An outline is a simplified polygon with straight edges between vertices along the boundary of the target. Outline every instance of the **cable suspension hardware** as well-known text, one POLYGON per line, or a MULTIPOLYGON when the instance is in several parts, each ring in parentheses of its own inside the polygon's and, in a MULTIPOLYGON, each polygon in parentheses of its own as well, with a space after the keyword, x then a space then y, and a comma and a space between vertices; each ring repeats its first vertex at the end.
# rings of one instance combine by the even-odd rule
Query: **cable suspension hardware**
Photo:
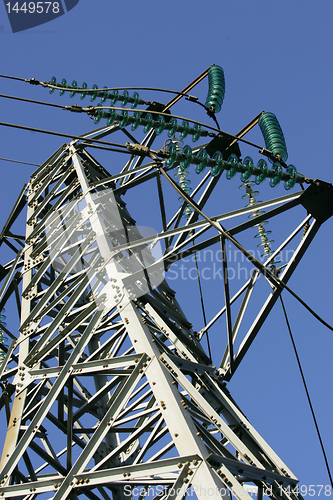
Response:
POLYGON ((210 116, 213 114, 218 113, 221 109, 222 104, 224 99, 225 91, 225 78, 223 69, 219 65, 214 65, 209 68, 208 73, 209 89, 205 105, 207 111, 210 116))
MULTIPOLYGON (((188 170, 189 164, 184 168, 185 162, 181 165, 177 164, 174 168, 175 173, 174 174, 177 183, 180 187, 186 194, 190 194, 192 192, 192 188, 190 187, 191 181, 188 177, 190 174, 188 170)), ((174 145, 175 150, 180 152, 182 148, 180 146, 184 141, 179 140, 175 135, 170 143, 174 145)), ((183 217, 189 218, 193 211, 193 208, 188 204, 186 204, 184 212, 183 217)), ((184 202, 184 198, 179 196, 179 200, 182 204, 184 202)))
MULTIPOLYGON (((262 202, 255 198, 259 193, 259 191, 255 191, 251 188, 256 182, 245 180, 239 187, 239 189, 245 189, 245 194, 241 196, 244 199, 248 198, 249 202, 245 207, 250 207, 254 209, 252 213, 248 217, 253 219, 262 215, 266 212, 255 208, 255 206, 262 202)), ((264 253, 260 256, 268 258, 273 254, 273 252, 270 246, 275 240, 270 240, 268 236, 271 234, 271 231, 264 228, 268 221, 263 221, 256 225, 258 232, 254 237, 261 240, 257 247, 263 247, 264 253)), ((270 268, 273 272, 277 264, 281 262, 273 260, 275 261, 270 262, 270 268)), ((244 162, 252 160, 250 157, 246 157, 244 162)))
POLYGON ((166 163, 171 168, 175 162, 179 162, 182 169, 188 168, 189 164, 196 164, 195 169, 196 173, 202 173, 206 167, 210 167, 210 171, 211 175, 216 176, 225 169, 227 180, 232 179, 239 171, 242 175, 242 179, 249 179, 254 175, 256 184, 261 184, 266 178, 270 178, 270 187, 276 187, 283 179, 285 189, 288 190, 294 187, 295 183, 301 183, 305 181, 305 177, 297 172, 296 168, 291 164, 286 171, 282 171, 282 167, 276 162, 272 169, 268 169, 266 161, 261 158, 255 167, 253 161, 249 156, 242 164, 235 154, 231 154, 226 162, 224 161, 221 151, 216 151, 210 159, 205 148, 201 148, 197 154, 193 154, 192 150, 189 146, 185 146, 181 154, 172 141, 167 148, 169 156, 166 163))
POLYGON ((266 148, 272 152, 274 156, 275 156, 284 162, 287 160, 288 156, 286 144, 283 132, 279 123, 276 117, 273 113, 268 112, 264 112, 260 117, 258 123, 263 135, 265 142, 266 148))

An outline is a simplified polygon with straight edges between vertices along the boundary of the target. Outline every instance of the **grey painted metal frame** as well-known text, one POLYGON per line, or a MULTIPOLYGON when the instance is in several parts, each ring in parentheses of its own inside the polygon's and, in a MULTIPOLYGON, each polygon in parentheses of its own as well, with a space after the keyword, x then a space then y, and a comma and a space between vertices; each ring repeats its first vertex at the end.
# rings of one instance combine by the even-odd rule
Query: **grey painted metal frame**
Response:
MULTIPOLYGON (((20 317, 20 328, 10 347, 0 346, 7 353, 0 369, 0 378, 4 391, 1 401, 7 405, 8 428, 0 465, 0 495, 5 498, 45 499, 44 493, 57 500, 84 498, 97 499, 155 498, 182 499, 190 492, 200 498, 230 498, 230 491, 238 500, 250 498, 245 486, 251 483, 258 487, 258 500, 265 487, 271 487, 273 498, 297 499, 289 489, 297 484, 297 478, 256 431, 234 402, 225 384, 234 374, 283 289, 271 273, 264 274, 275 256, 295 239, 299 239, 296 252, 279 275, 279 283, 287 283, 321 225, 310 213, 295 228, 263 266, 257 268, 232 297, 229 288, 225 235, 234 237, 261 222, 281 215, 302 204, 302 191, 257 204, 256 209, 271 209, 265 215, 243 222, 254 208, 248 207, 212 217, 201 216, 220 179, 206 175, 192 192, 194 211, 187 221, 181 218, 186 202, 167 220, 166 182, 161 175, 161 161, 143 164, 145 158, 134 154, 119 174, 112 175, 84 149, 90 141, 121 131, 116 124, 86 134, 59 149, 32 174, 30 181, 23 189, 1 233, 0 239, 14 254, 13 259, 1 268, 0 308, 14 300, 20 317), (222 307, 199 333, 194 332, 166 280, 153 283, 154 272, 162 266, 167 269, 176 261, 210 247, 221 242, 225 299, 222 307), (154 187, 159 206, 161 232, 147 237, 141 236, 121 197, 155 177, 154 187), (201 342, 204 334, 225 314, 228 341, 218 369, 213 365, 201 342), (251 327, 244 332, 241 327, 262 273, 266 298, 251 327), (22 216, 27 204, 25 240, 17 236, 18 248, 10 242, 17 219, 22 216), (151 251, 158 242, 165 242, 164 254, 158 259, 152 258, 151 251), (142 270, 143 261, 148 290, 138 293, 142 270), (224 233, 221 224, 241 221, 224 233), (8 394, 14 395, 10 409, 8 394), (21 303, 16 302, 20 288, 21 303), (308 230, 299 237, 304 226, 308 230)), ((140 142, 151 147, 156 136, 152 131, 140 142)))

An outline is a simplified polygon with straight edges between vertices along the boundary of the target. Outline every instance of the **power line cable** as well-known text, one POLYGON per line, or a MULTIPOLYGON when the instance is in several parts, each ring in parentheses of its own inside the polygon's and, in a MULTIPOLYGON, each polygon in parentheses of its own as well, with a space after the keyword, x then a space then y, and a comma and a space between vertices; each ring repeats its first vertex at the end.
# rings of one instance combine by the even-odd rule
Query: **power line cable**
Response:
POLYGON ((328 461, 321 436, 311 400, 307 386, 302 368, 294 339, 292 334, 291 329, 282 297, 280 294, 280 299, 285 318, 291 340, 297 361, 299 369, 302 379, 307 398, 310 408, 315 426, 324 458, 327 470, 332 488, 333 488, 333 482, 328 461))
MULTIPOLYGON (((196 101, 198 99, 196 97, 184 92, 176 91, 168 89, 164 89, 151 87, 125 87, 119 86, 117 87, 111 87, 95 88, 91 89, 78 87, 78 88, 74 90, 78 93, 83 92, 97 92, 119 90, 140 90, 155 91, 174 94, 179 95, 193 99, 196 101)), ((41 85, 44 87, 51 88, 56 90, 73 91, 73 88, 65 88, 61 86, 52 85, 50 82, 40 81, 34 78, 27 79, 5 75, 0 74, 0 77, 3 78, 21 81, 35 85, 41 85)))
POLYGON ((333 327, 322 318, 304 301, 291 289, 284 283, 283 282, 279 280, 280 284, 295 298, 320 322, 325 326, 332 331, 333 331, 333 327))
POLYGON ((187 203, 213 227, 239 249, 250 262, 277 288, 284 288, 300 302, 314 317, 333 332, 333 327, 322 318, 305 302, 290 288, 281 280, 241 245, 229 232, 225 230, 221 224, 219 224, 213 219, 205 215, 194 200, 167 174, 161 166, 161 164, 158 159, 151 157, 156 160, 156 167, 187 203))
MULTIPOLYGON (((214 137, 220 133, 225 136, 256 148, 263 154, 267 156, 272 156, 271 152, 259 145, 247 140, 229 133, 220 130, 217 121, 216 122, 218 128, 210 126, 201 122, 176 115, 159 111, 149 110, 149 113, 156 115, 160 115, 185 121, 201 126, 212 131, 211 133, 207 132, 209 136, 214 137)), ((5 98, 38 104, 70 111, 77 113, 87 113, 90 115, 94 115, 95 111, 100 110, 115 110, 124 111, 125 107, 105 106, 99 106, 97 107, 89 105, 85 108, 76 104, 74 105, 65 106, 47 102, 7 95, 0 94, 0 97, 5 98)), ((133 111, 144 113, 147 113, 147 109, 141 110, 137 109, 133 111)))
MULTIPOLYGON (((194 254, 196 268, 197 278, 199 288, 199 292, 202 311, 203 317, 206 336, 207 340, 207 345, 210 359, 212 362, 212 356, 210 344, 210 341, 207 327, 207 322, 205 310, 204 302, 201 284, 199 269, 197 260, 196 251, 194 254)), ((192 242, 194 247, 194 239, 192 242)))
POLYGON ((17 163, 28 165, 40 167, 42 165, 38 164, 32 163, 20 161, 19 160, 15 160, 6 158, 0 158, 0 160, 5 161, 17 163))
POLYGON ((0 94, 0 97, 10 99, 16 100, 38 104, 45 105, 50 107, 63 108, 63 106, 57 104, 34 100, 20 97, 7 95, 0 94))
POLYGON ((72 134, 68 134, 52 131, 30 127, 24 126, 22 125, 12 124, 4 122, 0 122, 0 125, 8 127, 37 132, 57 136, 75 139, 90 142, 97 144, 105 145, 110 146, 115 146, 123 149, 109 148, 113 151, 129 154, 133 154, 127 150, 126 146, 121 144, 104 141, 97 140, 72 134))

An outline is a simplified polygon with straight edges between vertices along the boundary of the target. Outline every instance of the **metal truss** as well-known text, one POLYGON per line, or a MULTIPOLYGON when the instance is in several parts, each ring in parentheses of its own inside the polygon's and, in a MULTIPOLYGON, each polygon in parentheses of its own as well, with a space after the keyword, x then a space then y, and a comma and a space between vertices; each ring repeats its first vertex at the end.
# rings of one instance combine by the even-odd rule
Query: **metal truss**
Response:
MULTIPOLYGON (((8 429, 1 460, 1 497, 13 499, 123 499, 128 498, 183 499, 188 493, 200 498, 230 498, 230 491, 239 500, 250 499, 247 486, 251 484, 257 488, 259 500, 268 487, 272 498, 297 498, 291 491, 298 480, 248 421, 230 395, 225 383, 232 377, 321 224, 329 215, 312 209, 327 190, 325 183, 319 182, 304 192, 297 192, 255 205, 257 210, 266 209, 266 214, 249 219, 253 206, 210 217, 201 215, 220 178, 206 175, 188 198, 184 192, 184 201, 168 223, 165 190, 169 185, 168 169, 163 163, 134 152, 120 173, 112 176, 87 150, 91 142, 119 130, 117 124, 88 134, 60 148, 36 171, 22 191, 1 233, 1 240, 13 254, 12 260, 1 268, 0 310, 13 301, 20 317, 19 335, 4 327, 13 343, 0 346, 6 354, 0 368, 2 388, 1 405, 6 407, 8 429), (221 245, 225 300, 223 306, 199 333, 194 331, 163 274, 174 262, 217 244, 221 245), (264 265, 251 261, 256 269, 233 296, 229 289, 226 241, 230 241, 248 257, 248 250, 235 239, 259 223, 292 211, 295 207, 304 207, 304 217, 264 265), (161 231, 152 235, 141 234, 121 197, 144 183, 157 194, 161 231), (227 344, 221 351, 220 365, 216 368, 200 343, 204 335, 222 316, 226 317, 227 344), (252 325, 242 332, 243 319, 258 285, 259 276, 266 296, 252 325), (270 262, 292 241, 297 241, 297 251, 279 274, 270 272, 270 262), (25 236, 14 233, 26 209, 25 236), (161 257, 152 257, 153 248, 160 242, 164 244, 161 257), (188 202, 195 208, 188 219, 181 217, 188 202), (223 225, 234 221, 235 225, 226 230, 223 225)), ((151 133, 142 142, 150 153, 155 134, 151 133)))

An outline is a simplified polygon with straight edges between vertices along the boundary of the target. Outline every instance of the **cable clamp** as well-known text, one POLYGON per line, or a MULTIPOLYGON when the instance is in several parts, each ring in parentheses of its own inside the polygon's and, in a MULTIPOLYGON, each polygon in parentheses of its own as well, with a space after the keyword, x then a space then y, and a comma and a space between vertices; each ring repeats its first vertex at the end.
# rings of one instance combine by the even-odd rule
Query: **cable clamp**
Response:
POLYGON ((190 95, 187 95, 185 98, 185 100, 189 100, 191 102, 196 102, 198 101, 198 97, 190 95))
POLYGON ((31 84, 34 85, 39 85, 41 82, 34 78, 30 78, 32 79, 27 79, 26 81, 31 84))
POLYGON ((92 105, 88 105, 87 107, 88 109, 87 114, 93 116, 97 115, 96 114, 96 108, 92 105))
MULTIPOLYGON (((61 108, 64 110, 68 110, 73 112, 80 113, 84 111, 82 107, 75 104, 76 105, 65 106, 61 108)), ((88 113, 89 115, 89 112, 88 113)))
POLYGON ((213 106, 210 106, 209 108, 205 106, 204 106, 206 110, 208 116, 212 118, 215 117, 215 111, 213 106))
POLYGON ((135 144, 128 142, 126 142, 125 145, 128 151, 135 153, 139 155, 145 155, 143 156, 149 155, 149 148, 140 144, 135 144))
POLYGON ((168 158, 170 156, 170 152, 166 151, 162 149, 160 149, 156 151, 156 155, 162 158, 168 158))

